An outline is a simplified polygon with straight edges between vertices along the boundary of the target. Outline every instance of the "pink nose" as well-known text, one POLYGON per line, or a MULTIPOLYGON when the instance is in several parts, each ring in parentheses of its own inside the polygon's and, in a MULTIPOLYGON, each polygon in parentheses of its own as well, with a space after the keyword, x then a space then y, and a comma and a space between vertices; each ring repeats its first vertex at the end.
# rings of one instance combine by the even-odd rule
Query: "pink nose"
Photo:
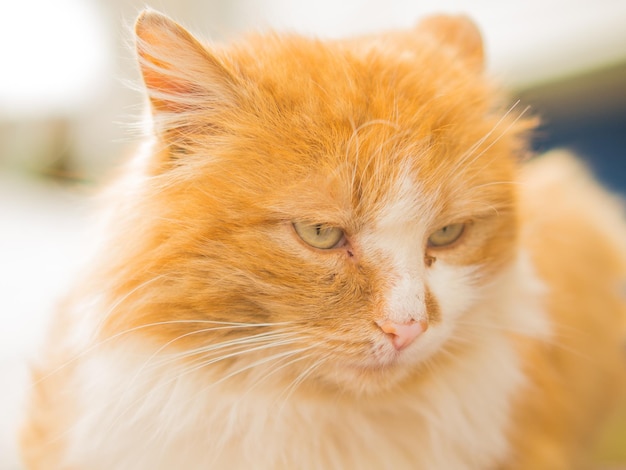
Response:
POLYGON ((386 333, 390 338, 396 350, 400 351, 408 346, 419 336, 426 331, 428 324, 426 320, 412 321, 405 323, 397 323, 390 320, 380 320, 375 322, 385 334, 386 333))

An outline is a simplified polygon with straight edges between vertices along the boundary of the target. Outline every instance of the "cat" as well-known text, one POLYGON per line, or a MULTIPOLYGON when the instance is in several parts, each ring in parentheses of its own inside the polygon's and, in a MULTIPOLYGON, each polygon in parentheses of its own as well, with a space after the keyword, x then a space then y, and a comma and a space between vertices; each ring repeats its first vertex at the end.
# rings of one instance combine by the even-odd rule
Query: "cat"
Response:
POLYGON ((529 140, 537 121, 485 78, 482 37, 472 21, 462 16, 429 16, 411 29, 327 42, 288 34, 255 34, 228 45, 204 45, 166 16, 149 9, 140 15, 135 26, 138 60, 151 108, 153 136, 111 190, 97 255, 56 318, 35 369, 21 448, 28 469, 573 469, 587 466, 595 436, 624 389, 626 324, 626 227, 619 203, 596 183, 578 161, 562 151, 530 159, 529 140))

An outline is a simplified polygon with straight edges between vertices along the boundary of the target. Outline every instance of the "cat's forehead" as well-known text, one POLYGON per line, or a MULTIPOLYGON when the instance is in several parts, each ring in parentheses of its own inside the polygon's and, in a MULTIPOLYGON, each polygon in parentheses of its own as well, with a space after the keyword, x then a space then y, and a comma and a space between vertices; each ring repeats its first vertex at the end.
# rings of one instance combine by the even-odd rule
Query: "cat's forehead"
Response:
POLYGON ((488 134, 493 124, 489 109, 492 96, 477 77, 462 74, 445 58, 425 52, 408 56, 405 50, 381 49, 373 46, 356 49, 345 44, 279 36, 266 38, 237 56, 237 60, 252 89, 245 100, 247 105, 251 102, 247 132, 256 127, 257 135, 252 134, 258 144, 267 144, 269 154, 280 154, 280 149, 305 157, 298 161, 306 165, 309 156, 331 170, 344 164, 354 167, 362 177, 375 179, 376 174, 388 171, 393 166, 410 165, 416 170, 447 162, 428 159, 436 154, 432 149, 443 147, 449 161, 488 134))
POLYGON ((192 126, 184 125, 185 139, 190 128, 200 139, 191 141, 191 152, 201 164, 211 168, 198 177, 212 181, 204 187, 217 188, 232 199, 270 213, 274 208, 292 219, 303 218, 346 226, 354 220, 365 220, 375 214, 383 225, 399 219, 410 220, 447 209, 445 223, 468 212, 457 207, 465 200, 487 208, 493 206, 490 182, 508 182, 512 176, 512 150, 517 146, 515 122, 494 112, 491 90, 477 74, 426 47, 411 54, 393 48, 317 41, 300 37, 265 36, 229 48, 220 56, 234 75, 223 89, 233 96, 223 109, 203 108, 201 113, 192 115, 192 126), (484 188, 477 191, 464 188, 484 188))
POLYGON ((369 168, 360 167, 354 162, 341 162, 335 167, 322 165, 287 187, 271 193, 269 205, 288 218, 327 223, 342 227, 350 232, 360 232, 365 229, 374 228, 385 231, 395 231, 407 223, 430 225, 435 221, 446 195, 442 190, 443 186, 422 178, 411 158, 383 158, 369 158, 369 168))
POLYGON ((251 39, 227 51, 227 57, 258 93, 256 99, 266 100, 279 112, 289 115, 294 111, 317 118, 321 117, 348 122, 356 129, 374 120, 396 121, 400 115, 419 102, 425 102, 434 91, 430 85, 423 86, 429 82, 429 57, 413 57, 409 60, 405 51, 383 50, 365 42, 358 47, 354 44, 316 40, 299 36, 269 35, 251 39))

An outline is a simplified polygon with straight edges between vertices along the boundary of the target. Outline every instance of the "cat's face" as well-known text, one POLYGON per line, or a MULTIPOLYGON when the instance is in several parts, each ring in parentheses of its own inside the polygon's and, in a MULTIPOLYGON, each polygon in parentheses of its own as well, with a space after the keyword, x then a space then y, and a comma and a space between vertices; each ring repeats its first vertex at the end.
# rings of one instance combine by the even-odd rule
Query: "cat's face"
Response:
POLYGON ((480 43, 473 26, 463 19, 435 18, 410 31, 345 42, 324 43, 295 37, 257 37, 225 50, 206 50, 178 26, 152 12, 137 21, 138 49, 155 119, 157 141, 140 194, 122 231, 129 242, 128 258, 119 262, 119 295, 135 306, 112 323, 118 329, 162 322, 161 326, 139 330, 178 351, 190 351, 188 361, 205 366, 208 373, 234 380, 256 374, 258 379, 292 384, 314 382, 368 392, 390 386, 463 337, 463 316, 480 302, 481 290, 513 256, 516 240, 515 161, 524 144, 519 136, 527 125, 515 120, 519 113, 499 109, 489 88, 480 77, 480 43))

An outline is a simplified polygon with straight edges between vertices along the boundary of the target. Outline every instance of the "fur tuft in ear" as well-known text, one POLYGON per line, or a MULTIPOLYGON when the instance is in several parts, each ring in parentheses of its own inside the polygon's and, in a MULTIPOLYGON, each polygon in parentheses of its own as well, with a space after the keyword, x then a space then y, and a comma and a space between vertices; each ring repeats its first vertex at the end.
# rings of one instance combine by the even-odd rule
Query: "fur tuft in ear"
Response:
POLYGON ((433 36, 442 44, 452 49, 456 52, 457 56, 474 68, 481 70, 484 66, 484 60, 483 43, 480 31, 473 21, 464 16, 439 15, 435 15, 427 18, 420 22, 417 27, 419 31, 427 33, 433 36))
POLYGON ((141 71, 153 109, 154 114, 165 113, 184 113, 199 109, 210 110, 232 105, 234 101, 234 77, 220 60, 213 55, 186 30, 166 16, 152 10, 144 10, 138 18, 135 27, 137 52, 141 71))

